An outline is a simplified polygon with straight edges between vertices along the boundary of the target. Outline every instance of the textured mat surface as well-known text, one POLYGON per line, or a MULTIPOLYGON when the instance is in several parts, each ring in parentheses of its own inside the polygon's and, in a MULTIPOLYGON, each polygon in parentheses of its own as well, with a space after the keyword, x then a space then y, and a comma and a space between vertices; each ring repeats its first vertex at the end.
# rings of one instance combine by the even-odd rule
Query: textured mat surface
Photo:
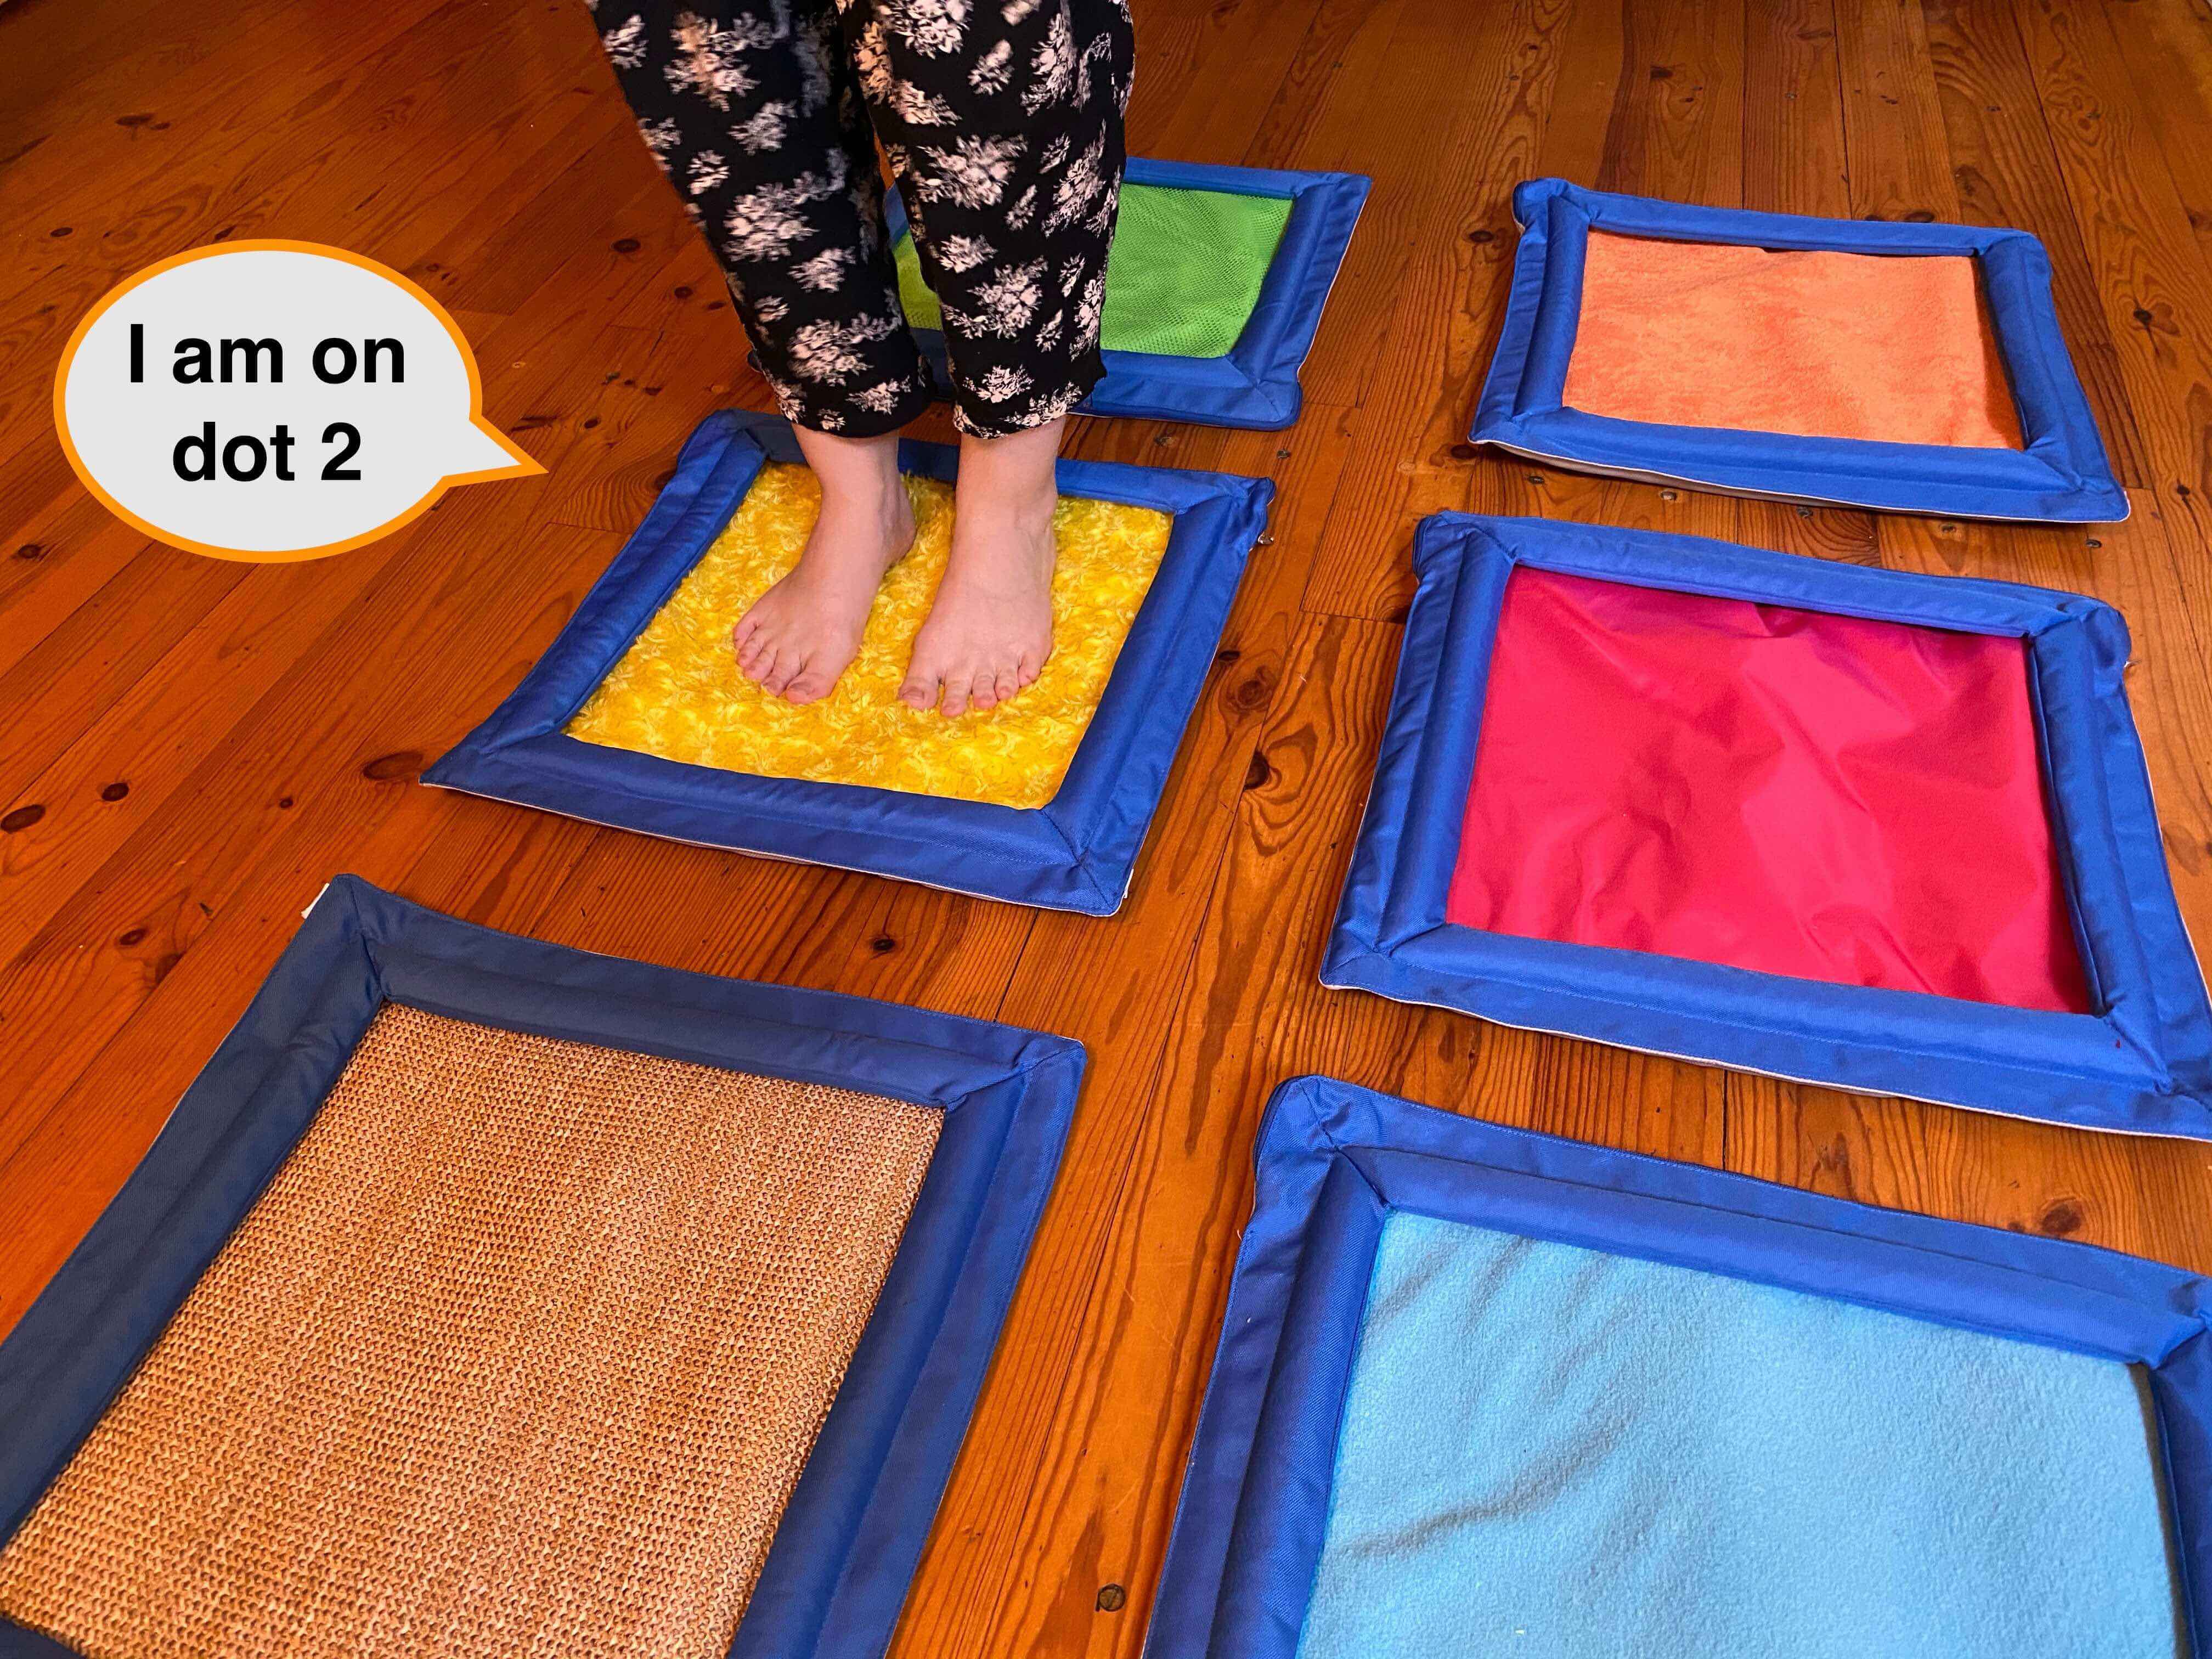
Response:
POLYGON ((0 1611, 96 1659, 617 1655, 716 1659, 727 1649, 780 1519, 872 1308, 934 1148, 943 1115, 890 1099, 501 1030, 391 1005, 378 1016, 312 1127, 83 1446, 0 1556, 0 1611))
POLYGON ((1446 918, 1492 933, 1650 952, 1776 974, 2075 1013, 2091 1008, 2057 864, 2023 641, 1597 580, 1522 567, 1508 581, 1446 918))
POLYGON ((1062 499, 1054 517, 1060 562, 1054 582, 1055 649, 1039 679, 1008 703, 955 720, 909 709, 895 696, 950 553, 952 493, 948 485, 908 477, 919 530, 914 548, 889 574, 870 615, 860 653, 828 699, 799 707, 764 693, 738 672, 730 633, 747 607, 796 562, 819 509, 819 487, 807 468, 774 462, 764 466, 729 526, 567 726, 570 736, 684 763, 763 775, 860 785, 1023 807, 1043 806, 1056 794, 1166 549, 1174 520, 1157 510, 1091 500, 1062 499))
POLYGON ((1324 1547, 1299 1659, 1455 1659, 1478 1653, 1577 1659, 1668 1655, 1684 1659, 2173 1659, 2184 1641, 2146 1401, 2128 1365, 1729 1278, 1401 1212, 1385 1223, 1343 1419, 1324 1547))
MULTIPOLYGON (((1100 337, 1105 349, 1196 358, 1224 356, 1235 347, 1256 304, 1267 271, 1289 222, 1292 204, 1288 198, 1129 183, 1124 186, 1108 270, 1100 337)), ((942 328, 942 309, 922 275, 912 237, 901 236, 896 252, 902 305, 909 320, 921 328, 942 328)))
POLYGON ((1595 231, 1589 235, 1577 332, 1563 395, 1565 406, 1595 415, 1662 424, 1971 447, 2022 448, 2015 406, 1972 257, 1895 257, 1645 239, 1595 231))

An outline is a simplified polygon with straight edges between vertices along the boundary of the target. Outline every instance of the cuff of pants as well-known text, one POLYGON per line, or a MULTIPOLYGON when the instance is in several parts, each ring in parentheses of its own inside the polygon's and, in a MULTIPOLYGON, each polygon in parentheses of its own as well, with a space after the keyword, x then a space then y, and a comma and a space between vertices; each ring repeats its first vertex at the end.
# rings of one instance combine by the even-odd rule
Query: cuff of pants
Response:
POLYGON ((768 381, 781 413, 796 427, 842 437, 864 439, 895 433, 915 419, 933 399, 934 393, 926 365, 919 368, 908 382, 888 400, 872 398, 864 402, 831 387, 793 387, 767 374, 757 350, 748 355, 750 365, 768 381))
POLYGON ((952 397, 954 425, 963 434, 985 439, 1005 437, 1042 426, 1071 411, 1103 379, 1105 372, 1102 352, 1095 346, 1069 365, 1066 374, 1050 386, 1036 390, 1018 402, 1012 399, 993 402, 979 397, 956 377, 952 397))

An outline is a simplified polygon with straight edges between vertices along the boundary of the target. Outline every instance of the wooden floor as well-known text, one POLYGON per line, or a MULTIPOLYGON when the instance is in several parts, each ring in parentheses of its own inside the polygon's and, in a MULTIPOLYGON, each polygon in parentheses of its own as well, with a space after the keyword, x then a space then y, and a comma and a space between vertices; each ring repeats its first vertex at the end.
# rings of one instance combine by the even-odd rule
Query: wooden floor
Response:
POLYGON ((345 870, 480 922, 674 966, 851 991, 1068 1033, 1090 1045, 1092 1066, 1062 1179, 904 1620, 902 1655, 1136 1653, 1250 1191, 1249 1151, 1263 1097, 1281 1079, 1316 1069, 1497 1120, 1733 1169, 1867 1200, 2098 1243, 2212 1270, 2212 1150, 1844 1096, 1520 1033, 1318 986, 1316 966, 1375 754, 1422 514, 1461 507, 1683 530, 1850 561, 2073 586, 2119 605, 2138 648, 2131 682, 2185 914, 2212 941, 2212 15, 2203 0, 1140 0, 1132 149, 1155 156, 1367 172, 1376 186, 1306 376, 1305 416, 1285 434, 1084 422, 1078 454, 1273 476, 1281 490, 1123 913, 1092 921, 657 842, 419 787, 414 779, 518 681, 641 515, 688 428, 719 404, 767 405, 710 260, 633 132, 578 0, 15 0, 0 18, 0 1328, 12 1322, 118 1187, 331 873, 345 870), (1547 471, 1463 445, 1515 244, 1509 188, 1542 173, 1714 205, 2024 226, 2051 251, 2062 319, 2136 514, 2113 529, 2018 528, 1753 503, 1547 471), (335 241, 408 271, 452 308, 478 348, 491 417, 549 465, 547 477, 460 489, 402 535, 319 563, 250 568, 151 546, 78 489, 50 430, 49 385, 62 340, 106 287, 161 255, 254 234, 335 241))

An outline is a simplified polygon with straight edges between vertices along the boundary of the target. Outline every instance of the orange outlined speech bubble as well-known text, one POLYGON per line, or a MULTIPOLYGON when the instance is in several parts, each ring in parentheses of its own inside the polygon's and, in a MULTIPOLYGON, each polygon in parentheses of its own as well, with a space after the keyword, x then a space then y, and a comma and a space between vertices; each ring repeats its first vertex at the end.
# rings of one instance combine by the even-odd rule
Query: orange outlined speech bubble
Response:
POLYGON ((88 489, 117 515, 159 540, 215 557, 276 563, 342 553, 395 532, 424 513, 453 485, 539 475, 546 470, 483 418, 480 374, 471 347, 451 316, 421 287, 380 264, 345 250, 311 242, 267 240, 218 244, 191 250, 149 266, 109 292, 80 322, 64 350, 54 384, 55 424, 70 462, 88 489))

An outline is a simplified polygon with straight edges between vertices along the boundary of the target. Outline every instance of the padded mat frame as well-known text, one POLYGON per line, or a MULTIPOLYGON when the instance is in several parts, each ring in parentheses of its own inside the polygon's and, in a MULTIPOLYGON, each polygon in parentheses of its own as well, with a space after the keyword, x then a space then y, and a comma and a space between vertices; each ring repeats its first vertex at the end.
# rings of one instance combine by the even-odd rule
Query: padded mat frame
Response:
MULTIPOLYGON (((892 1098, 945 1114, 935 1151, 871 1317, 783 1515, 730 1652, 732 1659, 804 1654, 871 1659, 888 1644, 990 1361, 1063 1147, 1085 1060, 1081 1046, 1066 1039, 855 998, 664 969, 496 933, 418 908, 349 876, 327 886, 241 1019, 203 1070, 121 1191, 0 1348, 0 1538, 11 1535, 88 1434, 315 1117, 379 1009, 390 1003, 498 1028, 892 1098)), ((0 1659, 65 1659, 70 1649, 0 1619, 0 1659)))
MULTIPOLYGON (((1220 639, 1249 553, 1263 527, 1274 486, 1266 479, 1070 459, 1058 465, 1060 492, 1156 508, 1175 518, 1166 552, 1056 796, 1042 808, 1021 808, 860 786, 740 774, 579 740, 564 728, 724 527, 766 461, 803 461, 787 423, 776 416, 723 410, 700 424, 647 516, 541 659, 492 715, 422 775, 424 782, 676 840, 892 877, 1015 902, 1103 915, 1118 909, 1220 639)), ((956 476, 956 450, 909 441, 900 445, 903 470, 945 482, 956 476)))
POLYGON ((1145 1650, 1149 1659, 1294 1659, 1324 1540, 1340 1422, 1383 1223, 1395 1211, 1699 1269, 1925 1320, 2144 1366, 2161 1438, 2179 1585, 2196 1659, 2212 1653, 2212 1338, 2207 1331, 2212 1286, 2180 1269, 2080 1244, 1869 1206, 1715 1170, 1566 1140, 1447 1113, 1322 1077, 1301 1077, 1276 1090, 1259 1133, 1255 1205, 1240 1249, 1145 1650))
MULTIPOLYGON (((1745 494, 1960 517, 2106 523, 2127 518, 2130 501, 2117 482, 2057 320, 2048 256, 2037 238, 2019 230, 1937 224, 1836 220, 1702 207, 1587 190, 1553 178, 1519 185, 1513 200, 1522 230, 1505 319, 1470 433, 1471 439, 1568 468, 1745 494), (2010 378, 2026 447, 2017 452, 1647 423, 1596 416, 1564 406, 1562 397, 1578 325, 1584 256, 1592 229, 1636 237, 1887 256, 1969 256, 1978 261, 1997 345, 2010 378)), ((1684 374, 1715 373, 1711 365, 1686 362, 1684 374)))
POLYGON ((2091 1127, 2212 1139, 2212 1004, 2176 902, 2123 680, 2130 642, 2118 613, 2086 597, 1986 580, 1893 572, 1657 532, 1443 513, 1423 520, 1413 551, 1419 575, 1377 768, 1322 971, 1323 982, 1544 1030, 1803 1081, 2091 1127), (1446 922, 1447 899, 1480 735, 1490 660, 1508 580, 1517 565, 1632 585, 2027 640, 2052 836, 2095 1014, 2049 1012, 1921 993, 1796 978, 1645 952, 1490 933, 1446 922))
MULTIPOLYGON (((1361 174, 1261 169, 1130 157, 1125 183, 1291 198, 1292 211, 1251 315, 1233 349, 1222 357, 1200 358, 1114 350, 1104 350, 1105 376, 1075 409, 1086 415, 1170 420, 1254 429, 1280 429, 1295 422, 1303 403, 1298 372, 1312 344, 1371 182, 1361 174)), ((942 394, 950 380, 943 334, 919 328, 915 333, 942 394)), ((909 230, 903 204, 895 189, 886 198, 887 231, 893 246, 909 230)))

